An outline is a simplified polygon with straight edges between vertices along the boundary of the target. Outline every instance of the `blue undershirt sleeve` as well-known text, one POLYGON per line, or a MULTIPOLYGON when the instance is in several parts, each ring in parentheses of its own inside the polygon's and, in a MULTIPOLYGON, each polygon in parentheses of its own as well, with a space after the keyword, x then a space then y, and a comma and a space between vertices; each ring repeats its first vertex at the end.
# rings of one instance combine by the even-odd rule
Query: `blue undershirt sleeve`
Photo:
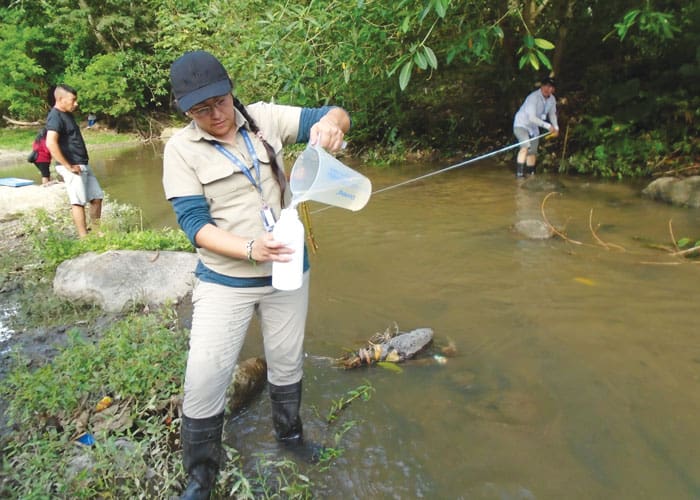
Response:
POLYGON ((211 224, 215 225, 210 213, 208 204, 205 197, 200 195, 176 197, 170 200, 176 215, 178 224, 191 242, 193 246, 198 247, 195 240, 196 235, 201 228, 207 224, 211 224))
POLYGON ((331 110, 337 106, 324 106, 317 108, 302 108, 299 121, 299 129, 297 139, 297 143, 304 143, 309 141, 310 137, 310 128, 331 110))

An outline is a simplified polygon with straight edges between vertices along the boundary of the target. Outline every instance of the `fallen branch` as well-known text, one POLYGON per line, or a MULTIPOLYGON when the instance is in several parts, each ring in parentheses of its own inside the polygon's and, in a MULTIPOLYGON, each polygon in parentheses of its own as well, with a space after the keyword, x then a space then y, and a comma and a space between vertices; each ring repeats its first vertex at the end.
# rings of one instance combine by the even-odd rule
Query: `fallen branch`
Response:
POLYGON ((672 223, 672 219, 670 219, 668 224, 669 228, 669 232, 671 237, 671 240, 673 244, 676 251, 679 251, 680 249, 677 244, 675 236, 673 232, 672 223))
POLYGON ((348 369, 355 368, 361 366, 367 366, 382 362, 393 363, 400 363, 413 357, 431 343, 433 338, 433 330, 429 328, 420 328, 407 332, 400 332, 395 322, 393 328, 389 327, 383 332, 376 333, 371 337, 366 346, 348 353, 334 361, 335 365, 348 369))
POLYGON ((43 125, 41 124, 44 122, 39 121, 29 122, 14 120, 2 114, 2 118, 9 123, 13 125, 26 127, 43 125))
POLYGON ((579 245, 582 245, 583 243, 569 238, 563 233, 556 229, 549 221, 546 215, 545 210, 545 205, 547 200, 551 195, 558 194, 560 195, 562 193, 554 192, 549 192, 545 197, 542 202, 541 207, 541 213, 544 221, 547 226, 551 229, 553 233, 557 235, 566 241, 572 243, 579 245))
POLYGON ((691 248, 683 250, 678 250, 678 251, 671 254, 671 255, 676 256, 685 256, 689 254, 691 254, 695 252, 700 252, 700 246, 696 246, 691 248))
MULTIPOLYGON (((669 220, 668 227, 673 247, 657 244, 650 244, 644 245, 650 248, 661 250, 674 257, 684 257, 698 253, 700 256, 700 244, 690 248, 681 250, 675 237, 672 224, 672 220, 669 220)), ((578 245, 591 246, 590 244, 570 239, 565 233, 559 230, 551 224, 546 215, 545 206, 549 197, 555 194, 562 194, 558 192, 550 192, 543 199, 541 205, 541 214, 544 222, 552 232, 564 240, 578 245)), ((599 236, 595 230, 601 226, 593 227, 593 208, 589 213, 589 228, 595 242, 607 250, 611 248, 626 252, 628 251, 623 246, 603 241, 599 236)), ((656 262, 642 261, 641 264, 658 265, 677 265, 683 262, 656 262)), ((691 263, 700 265, 700 261, 691 263)))
POLYGON ((597 234, 592 225, 592 221, 593 209, 591 209, 589 215, 589 227, 592 234, 594 238, 600 245, 609 250, 611 247, 622 251, 626 251, 626 249, 619 245, 604 242, 597 234))

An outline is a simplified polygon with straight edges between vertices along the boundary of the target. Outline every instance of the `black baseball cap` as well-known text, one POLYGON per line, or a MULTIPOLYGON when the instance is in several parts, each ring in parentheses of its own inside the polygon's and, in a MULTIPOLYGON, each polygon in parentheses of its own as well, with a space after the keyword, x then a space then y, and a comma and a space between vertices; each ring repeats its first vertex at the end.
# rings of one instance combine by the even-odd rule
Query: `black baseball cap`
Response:
POLYGON ((170 69, 171 86, 179 107, 184 113, 195 105, 210 98, 227 94, 232 91, 232 84, 227 72, 218 59, 206 51, 199 50, 186 53, 173 62, 170 69))
POLYGON ((554 87, 556 87, 555 79, 552 77, 547 76, 542 79, 541 84, 542 86, 546 85, 550 85, 554 87))

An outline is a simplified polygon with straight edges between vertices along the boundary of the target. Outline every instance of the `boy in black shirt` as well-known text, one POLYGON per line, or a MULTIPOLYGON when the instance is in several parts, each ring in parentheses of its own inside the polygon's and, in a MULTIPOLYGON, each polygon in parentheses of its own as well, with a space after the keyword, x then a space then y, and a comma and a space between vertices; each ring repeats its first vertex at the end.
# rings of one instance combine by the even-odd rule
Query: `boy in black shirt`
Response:
POLYGON ((71 205, 71 213, 80 238, 85 237, 88 233, 85 210, 85 205, 90 204, 90 218, 93 225, 99 224, 104 194, 97 179, 88 164, 88 153, 80 129, 71 113, 77 108, 77 91, 71 87, 61 83, 54 92, 56 103, 47 116, 47 134, 46 143, 53 157, 57 161, 56 170, 64 178, 71 205))

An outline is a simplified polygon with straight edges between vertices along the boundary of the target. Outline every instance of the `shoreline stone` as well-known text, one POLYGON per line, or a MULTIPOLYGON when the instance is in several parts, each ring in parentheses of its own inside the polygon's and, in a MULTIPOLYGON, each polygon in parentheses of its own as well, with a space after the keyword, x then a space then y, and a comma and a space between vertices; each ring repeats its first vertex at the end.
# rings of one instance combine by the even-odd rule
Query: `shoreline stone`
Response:
POLYGON ((80 300, 98 305, 107 312, 118 313, 135 304, 160 305, 170 302, 178 303, 191 292, 195 281, 194 272, 198 257, 195 253, 167 251, 112 250, 100 254, 89 252, 62 263, 57 268, 53 283, 53 290, 56 295, 71 300, 80 300))
POLYGON ((642 195, 653 200, 662 201, 677 206, 692 208, 700 208, 700 176, 685 177, 687 178, 662 177, 653 181, 642 191, 642 195))

